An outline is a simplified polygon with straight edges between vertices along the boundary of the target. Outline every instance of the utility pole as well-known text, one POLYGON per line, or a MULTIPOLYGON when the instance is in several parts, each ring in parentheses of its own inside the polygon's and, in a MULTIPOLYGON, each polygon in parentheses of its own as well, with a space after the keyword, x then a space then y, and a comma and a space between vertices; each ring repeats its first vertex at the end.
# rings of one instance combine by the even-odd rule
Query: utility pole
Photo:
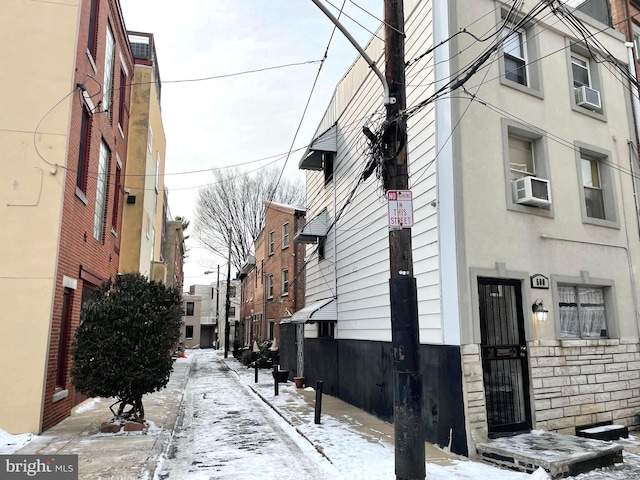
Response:
POLYGON ((219 313, 219 303, 220 297, 219 293, 220 281, 220 265, 217 265, 217 277, 216 292, 217 290, 216 297, 216 328, 218 332, 216 335, 216 345, 219 345, 220 324, 219 313))
MULTIPOLYGON (((419 336, 416 280, 413 275, 411 228, 389 229, 390 281, 390 290, 394 392, 395 471, 397 480, 425 480, 425 449, 422 416, 422 381, 419 358, 419 336)), ((385 75, 389 88, 389 96, 397 101, 386 104, 387 125, 383 139, 387 164, 383 180, 386 190, 408 190, 407 147, 407 125, 403 113, 406 108, 404 15, 403 0, 384 0, 385 36, 385 75)))
POLYGON ((230 299, 230 291, 231 269, 231 258, 232 236, 232 230, 233 229, 229 228, 229 237, 228 254, 227 277, 226 295, 225 306, 225 343, 224 358, 228 358, 229 344, 229 321, 230 299))

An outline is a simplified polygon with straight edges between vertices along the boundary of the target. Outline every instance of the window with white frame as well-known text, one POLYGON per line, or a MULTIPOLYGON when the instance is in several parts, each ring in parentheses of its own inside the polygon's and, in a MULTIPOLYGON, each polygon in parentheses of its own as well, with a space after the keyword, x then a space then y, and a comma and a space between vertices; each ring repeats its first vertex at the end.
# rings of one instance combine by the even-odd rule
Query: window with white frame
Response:
POLYGON ((605 304, 605 288, 594 286, 564 285, 557 285, 560 320, 561 338, 597 338, 608 337, 607 318, 605 304))
POLYGON ((104 234, 105 212, 107 196, 107 189, 108 169, 110 157, 110 151, 103 139, 100 146, 100 153, 98 169, 96 195, 94 218, 94 238, 100 242, 104 241, 104 234))
POLYGON ((288 269, 283 269, 281 274, 282 284, 282 296, 287 296, 288 294, 289 284, 289 280, 288 269))
POLYGON ((576 156, 579 181, 582 218, 582 222, 605 226, 619 228, 619 223, 616 204, 614 178, 612 170, 608 160, 610 156, 609 152, 576 142, 576 156))
POLYGON ((588 217, 594 218, 605 219, 605 215, 604 198, 600 176, 599 164, 598 160, 585 154, 581 155, 582 180, 584 191, 586 213, 588 217))
POLYGON ((188 339, 193 339, 194 329, 194 327, 189 325, 185 327, 185 338, 188 339))
POLYGON ((288 248, 289 244, 289 223, 287 222, 282 225, 282 249, 288 248))
POLYGON ((511 175, 511 179, 514 180, 528 176, 535 176, 534 150, 533 146, 534 142, 533 139, 521 137, 514 133, 510 133, 508 137, 509 151, 509 164, 511 175))
POLYGON ((525 47, 526 35, 524 30, 516 30, 510 27, 504 27, 502 31, 503 43, 504 73, 505 77, 509 80, 525 86, 528 86, 527 61, 525 47))
POLYGON ((115 40, 110 25, 107 24, 106 40, 105 47, 105 54, 104 75, 103 90, 104 94, 103 99, 103 108, 110 120, 112 120, 112 108, 113 82, 115 58, 115 40))
POLYGON ((553 217, 553 205, 551 201, 551 191, 552 185, 549 173, 550 169, 547 150, 546 137, 534 127, 524 125, 509 119, 502 119, 503 128, 504 164, 505 172, 507 209, 520 212, 550 217, 553 217), (531 186, 532 200, 528 201, 522 198, 522 191, 527 185, 531 186), (526 177, 532 177, 533 180, 523 181, 526 177))
POLYGON ((539 98, 543 98, 541 62, 537 61, 540 57, 539 39, 540 35, 539 26, 534 22, 527 22, 523 17, 516 14, 514 19, 514 13, 511 8, 504 7, 496 10, 498 23, 503 26, 501 31, 497 32, 501 37, 502 43, 502 57, 498 63, 500 74, 500 84, 539 98))
POLYGON ((589 60, 586 58, 572 52, 571 57, 572 76, 574 88, 578 88, 582 86, 591 87, 591 78, 589 60))
POLYGON ((635 56, 636 60, 640 60, 640 26, 633 24, 633 40, 635 52, 635 56))
POLYGON ((568 49, 568 53, 570 64, 570 81, 573 88, 573 95, 571 101, 572 108, 576 111, 602 119, 604 114, 602 96, 601 80, 597 64, 593 59, 591 51, 583 48, 576 44, 572 44, 568 49))
POLYGON ((267 290, 268 294, 268 298, 273 298, 273 291, 274 277, 273 275, 269 275, 268 277, 267 290))
POLYGON ((274 231, 270 231, 268 235, 268 252, 269 256, 274 254, 275 240, 275 233, 274 231))

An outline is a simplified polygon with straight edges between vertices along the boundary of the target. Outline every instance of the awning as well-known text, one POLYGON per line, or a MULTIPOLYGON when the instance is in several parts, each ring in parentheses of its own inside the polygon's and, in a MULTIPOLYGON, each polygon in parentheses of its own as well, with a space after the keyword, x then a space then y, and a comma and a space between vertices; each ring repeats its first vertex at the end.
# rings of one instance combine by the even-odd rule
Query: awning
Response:
POLYGON ((291 319, 291 323, 310 323, 320 321, 337 321, 337 303, 335 298, 330 298, 315 302, 310 305, 303 308, 294 313, 291 319))
POLYGON ((299 169, 314 170, 323 170, 323 165, 322 154, 328 152, 333 153, 337 153, 337 124, 335 124, 319 136, 313 141, 303 156, 299 163, 299 169))
POLYGON ((320 239, 327 236, 328 224, 328 211, 325 209, 315 217, 306 223, 299 232, 296 233, 294 237, 294 242, 299 243, 318 243, 320 239))

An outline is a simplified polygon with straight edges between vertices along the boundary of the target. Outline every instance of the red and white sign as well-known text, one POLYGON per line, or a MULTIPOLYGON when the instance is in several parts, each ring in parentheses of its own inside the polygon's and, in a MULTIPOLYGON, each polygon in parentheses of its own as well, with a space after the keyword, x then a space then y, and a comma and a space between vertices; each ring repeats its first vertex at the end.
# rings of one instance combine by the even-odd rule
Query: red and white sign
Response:
POLYGON ((412 228, 414 224, 412 196, 412 192, 408 190, 390 190, 387 192, 388 210, 388 227, 391 229, 395 229, 412 228))

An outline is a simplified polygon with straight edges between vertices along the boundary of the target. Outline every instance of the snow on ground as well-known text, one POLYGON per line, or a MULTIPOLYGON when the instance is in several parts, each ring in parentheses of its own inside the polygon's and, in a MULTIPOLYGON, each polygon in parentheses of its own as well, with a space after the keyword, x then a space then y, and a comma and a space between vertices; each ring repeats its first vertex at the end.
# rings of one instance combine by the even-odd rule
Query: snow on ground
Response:
MULTIPOLYGON (((295 418, 296 412, 304 410, 305 399, 291 383, 281 384, 279 396, 274 396, 270 372, 260 371, 260 382, 254 385, 253 370, 242 366, 233 358, 224 360, 237 374, 236 381, 226 381, 236 376, 221 363, 221 352, 192 350, 187 352, 188 359, 179 359, 175 362, 195 362, 195 369, 184 396, 184 402, 177 432, 168 448, 158 459, 155 475, 149 474, 145 479, 199 478, 304 480, 311 479, 395 480, 394 467, 394 446, 375 434, 366 436, 339 419, 323 413, 321 425, 315 425, 312 418, 295 418), (198 365, 209 372, 205 375, 194 376, 198 365), (268 399, 275 409, 268 407, 260 397, 268 399), (255 409, 265 410, 256 416, 255 409)), ((547 480, 546 472, 540 470, 532 475, 498 469, 480 462, 461 460, 446 466, 427 463, 427 480, 475 480, 482 478, 493 480, 547 480)), ((624 464, 576 476, 573 480, 640 480, 640 456, 625 450, 624 464)), ((0 430, 0 454, 10 454, 40 437, 30 434, 12 435, 0 430)), ((640 452, 640 440, 632 436, 618 441, 629 450, 640 452)), ((74 411, 78 415, 98 406, 95 398, 74 411)), ((152 423, 147 433, 156 436, 160 435, 162 428, 152 423)), ((83 443, 91 445, 96 439, 83 436, 83 443)), ((148 401, 164 402, 151 394, 148 401)))
POLYGON ((26 434, 12 435, 0 429, 0 454, 11 454, 21 448, 28 443, 33 439, 34 435, 30 434, 26 434))

